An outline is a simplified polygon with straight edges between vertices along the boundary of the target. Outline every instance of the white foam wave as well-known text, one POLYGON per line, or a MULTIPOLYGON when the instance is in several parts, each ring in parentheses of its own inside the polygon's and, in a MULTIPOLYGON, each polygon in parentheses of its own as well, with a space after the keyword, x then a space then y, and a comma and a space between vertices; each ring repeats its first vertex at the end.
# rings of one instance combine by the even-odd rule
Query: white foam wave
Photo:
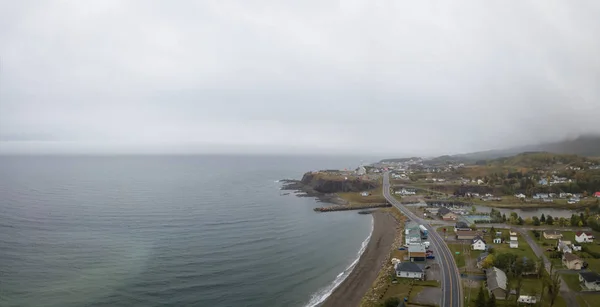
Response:
POLYGON ((362 255, 366 249, 372 235, 374 227, 374 221, 372 218, 371 230, 367 238, 363 241, 359 250, 357 254, 357 258, 343 271, 337 275, 333 282, 327 286, 321 289, 311 296, 311 298, 305 307, 314 307, 318 306, 328 298, 333 292, 350 274, 353 270, 362 255))

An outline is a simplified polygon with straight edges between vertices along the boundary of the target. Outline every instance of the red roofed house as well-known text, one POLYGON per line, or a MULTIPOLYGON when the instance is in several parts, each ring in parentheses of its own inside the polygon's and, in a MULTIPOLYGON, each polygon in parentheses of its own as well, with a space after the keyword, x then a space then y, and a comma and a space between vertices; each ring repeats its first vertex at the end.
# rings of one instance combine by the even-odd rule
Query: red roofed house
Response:
POLYGON ((594 195, 595 197, 600 198, 600 192, 595 192, 594 195))
POLYGON ((575 241, 581 243, 588 243, 593 242, 594 238, 593 233, 589 232, 582 231, 578 231, 577 233, 576 231, 575 241))

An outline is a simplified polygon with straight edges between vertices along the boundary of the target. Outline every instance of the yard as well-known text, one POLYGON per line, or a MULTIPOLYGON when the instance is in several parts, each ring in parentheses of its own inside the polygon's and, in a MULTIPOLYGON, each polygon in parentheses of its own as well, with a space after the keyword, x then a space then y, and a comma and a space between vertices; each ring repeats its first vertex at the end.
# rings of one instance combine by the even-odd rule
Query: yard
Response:
MULTIPOLYGON (((511 253, 521 257, 527 257, 527 259, 536 260, 537 258, 535 254, 532 249, 523 237, 519 234, 517 234, 518 240, 518 248, 510 248, 510 245, 507 243, 499 243, 497 244, 491 243, 496 236, 496 235, 491 233, 490 229, 487 229, 487 233, 484 234, 484 238, 488 244, 489 247, 494 249, 494 253, 511 253)), ((496 232, 502 232, 502 237, 509 238, 509 230, 503 229, 497 229, 496 232)))
POLYGON ((570 290, 577 292, 581 291, 581 288, 579 280, 579 274, 568 273, 564 273, 560 275, 564 281, 568 286, 570 290))

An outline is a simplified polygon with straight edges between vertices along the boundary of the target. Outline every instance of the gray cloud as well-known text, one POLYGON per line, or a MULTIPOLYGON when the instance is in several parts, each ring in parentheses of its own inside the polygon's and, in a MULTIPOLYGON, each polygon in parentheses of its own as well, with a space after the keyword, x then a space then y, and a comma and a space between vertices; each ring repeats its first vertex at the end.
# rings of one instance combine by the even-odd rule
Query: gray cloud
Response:
POLYGON ((236 151, 435 154, 471 151, 550 141, 584 133, 599 133, 600 89, 600 39, 600 4, 596 1, 506 1, 494 3, 478 1, 379 1, 351 0, 339 1, 114 1, 7 1, 0 4, 0 152, 232 152, 236 151))

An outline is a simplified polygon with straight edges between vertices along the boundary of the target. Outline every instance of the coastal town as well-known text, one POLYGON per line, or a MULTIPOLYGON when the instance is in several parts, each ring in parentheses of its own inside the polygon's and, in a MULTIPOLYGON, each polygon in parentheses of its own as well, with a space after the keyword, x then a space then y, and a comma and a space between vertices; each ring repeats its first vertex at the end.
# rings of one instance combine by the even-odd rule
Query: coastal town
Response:
MULTIPOLYGON (((300 182, 288 182, 293 189, 310 190, 335 198, 334 205, 316 208, 317 212, 356 210, 363 214, 372 214, 376 220, 382 213, 395 217, 394 241, 383 264, 375 269, 381 272, 360 302, 361 306, 595 306, 600 296, 600 220, 600 158, 544 153, 523 153, 514 156, 484 161, 457 161, 447 158, 426 159, 422 158, 390 159, 352 169, 308 172, 300 182), (459 277, 456 285, 446 279, 455 272, 459 277)), ((337 306, 326 301, 324 306, 337 306)))

